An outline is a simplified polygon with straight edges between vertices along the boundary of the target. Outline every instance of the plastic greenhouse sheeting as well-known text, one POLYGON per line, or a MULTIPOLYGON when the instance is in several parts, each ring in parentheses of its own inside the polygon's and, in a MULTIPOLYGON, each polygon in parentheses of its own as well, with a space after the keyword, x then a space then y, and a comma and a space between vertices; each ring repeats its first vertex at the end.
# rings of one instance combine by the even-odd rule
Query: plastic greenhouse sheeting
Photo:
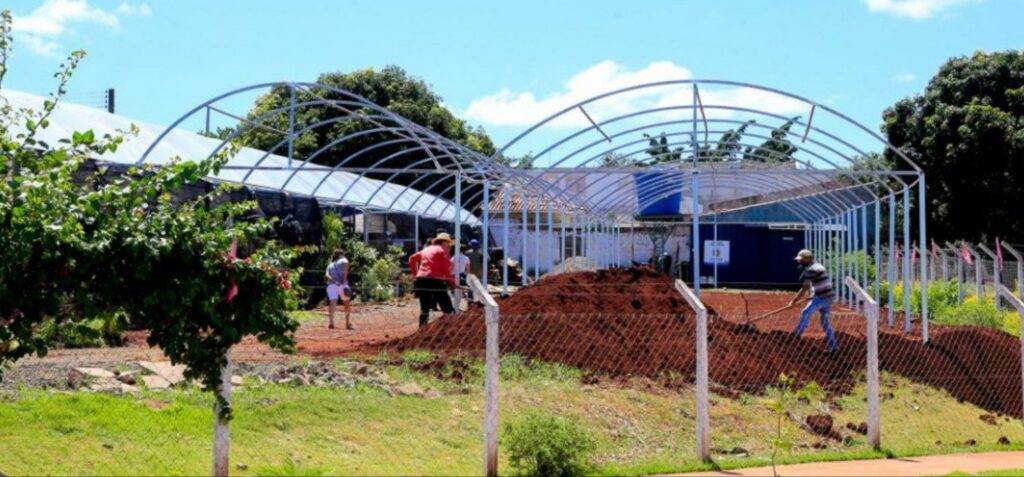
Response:
MULTIPOLYGON (((266 157, 257 169, 243 181, 249 169, 225 168, 217 175, 208 177, 209 181, 238 183, 251 188, 278 191, 291 195, 316 198, 321 204, 349 206, 373 212, 407 213, 452 222, 455 218, 454 205, 445 199, 397 184, 393 184, 345 171, 333 171, 327 167, 309 164, 299 170, 289 167, 287 158, 245 146, 229 159, 228 167, 249 167, 266 157)), ((62 102, 57 105, 49 120, 49 127, 36 135, 38 139, 54 144, 61 139, 70 138, 73 132, 91 130, 99 137, 128 131, 133 123, 139 130, 138 135, 127 139, 116 151, 95 159, 105 162, 121 164, 135 164, 166 128, 112 114, 97 108, 62 102)), ((200 160, 216 152, 222 141, 178 128, 166 135, 148 156, 147 162, 159 165, 165 164, 176 157, 188 160, 200 160)), ((31 94, 4 89, 0 94, 14 109, 27 108, 41 110, 45 98, 31 94)), ((461 216, 462 223, 473 226, 480 223, 477 217, 463 208, 461 216)))

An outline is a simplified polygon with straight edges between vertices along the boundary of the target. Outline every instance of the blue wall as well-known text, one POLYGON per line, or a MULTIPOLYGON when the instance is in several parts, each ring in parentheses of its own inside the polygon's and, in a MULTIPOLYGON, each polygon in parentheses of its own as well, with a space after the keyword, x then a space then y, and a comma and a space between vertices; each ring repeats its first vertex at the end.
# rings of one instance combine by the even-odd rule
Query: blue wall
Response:
MULTIPOLYGON (((799 271, 793 259, 804 246, 804 232, 800 230, 772 230, 765 224, 754 224, 748 225, 729 224, 718 226, 718 240, 726 240, 730 242, 730 264, 718 267, 718 286, 737 288, 790 288, 798 286, 799 271)), ((703 242, 714 238, 714 225, 700 225, 700 238, 702 243, 701 254, 704 253, 703 242)), ((714 265, 701 264, 701 276, 710 277, 714 275, 714 265)))

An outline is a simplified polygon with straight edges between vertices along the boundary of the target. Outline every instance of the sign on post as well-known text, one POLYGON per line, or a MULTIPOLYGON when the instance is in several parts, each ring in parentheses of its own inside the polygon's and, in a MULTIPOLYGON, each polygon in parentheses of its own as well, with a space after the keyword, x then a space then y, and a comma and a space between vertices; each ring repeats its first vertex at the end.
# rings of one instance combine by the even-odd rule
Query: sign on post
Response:
POLYGON ((714 265, 725 266, 729 265, 730 255, 730 242, 722 240, 704 240, 703 263, 707 265, 714 265))

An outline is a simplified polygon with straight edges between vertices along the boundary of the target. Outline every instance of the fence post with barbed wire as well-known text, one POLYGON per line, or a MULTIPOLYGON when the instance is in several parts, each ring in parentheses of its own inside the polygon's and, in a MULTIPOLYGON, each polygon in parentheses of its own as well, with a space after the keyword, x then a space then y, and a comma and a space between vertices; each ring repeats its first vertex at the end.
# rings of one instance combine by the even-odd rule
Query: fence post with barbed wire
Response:
POLYGON ((498 458, 498 405, 499 383, 499 350, 498 346, 499 328, 499 306, 486 288, 475 275, 469 274, 468 279, 469 285, 473 292, 475 298, 484 305, 485 313, 485 355, 484 430, 484 467, 485 475, 489 477, 497 476, 498 458))
POLYGON ((696 315, 696 415, 697 455, 704 462, 710 458, 711 447, 710 443, 709 404, 709 391, 708 338, 707 308, 682 280, 676 279, 675 287, 693 309, 696 315))
MULTIPOLYGON (((1022 326, 1021 329, 1024 330, 1024 302, 1009 289, 1004 285, 1000 284, 997 288, 996 295, 1000 294, 1006 299, 1009 304, 1015 308, 1018 313, 1020 322, 1022 326)), ((1022 398, 1024 398, 1024 333, 1021 333, 1020 345, 1021 347, 1021 365, 1020 369, 1022 380, 1022 398)), ((1022 408, 1022 417, 1024 417, 1024 408, 1022 408)))
POLYGON ((988 256, 992 260, 993 280, 994 286, 997 290, 994 297, 995 307, 1000 308, 1002 304, 998 290, 1001 284, 1001 273, 999 255, 990 249, 983 243, 979 243, 978 248, 988 256))
POLYGON ((1016 285, 1018 294, 1022 297, 1024 297, 1024 259, 1022 259, 1022 254, 1014 247, 1004 242, 1000 242, 1001 247, 1013 255, 1016 261, 1016 285))
POLYGON ((880 450, 879 407, 879 365, 878 342, 878 323, 880 315, 879 305, 874 300, 866 291, 862 289, 853 277, 847 276, 844 281, 851 289, 857 295, 865 302, 864 310, 867 324, 867 355, 866 359, 867 393, 867 440, 874 450, 880 450))

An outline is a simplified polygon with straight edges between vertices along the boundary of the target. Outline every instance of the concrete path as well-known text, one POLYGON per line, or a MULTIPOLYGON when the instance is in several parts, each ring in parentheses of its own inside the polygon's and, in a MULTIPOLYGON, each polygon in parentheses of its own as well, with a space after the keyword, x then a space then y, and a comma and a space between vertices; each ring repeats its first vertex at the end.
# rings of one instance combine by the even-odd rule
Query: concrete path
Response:
MULTIPOLYGON (((824 477, 831 476, 895 477, 942 476, 957 471, 972 473, 987 471, 1015 469, 1024 469, 1024 451, 990 452, 967 454, 941 455, 888 459, 813 463, 779 466, 778 473, 782 477, 816 476, 824 477)), ((773 476, 772 467, 764 467, 739 469, 724 471, 681 474, 687 476, 773 476)))

